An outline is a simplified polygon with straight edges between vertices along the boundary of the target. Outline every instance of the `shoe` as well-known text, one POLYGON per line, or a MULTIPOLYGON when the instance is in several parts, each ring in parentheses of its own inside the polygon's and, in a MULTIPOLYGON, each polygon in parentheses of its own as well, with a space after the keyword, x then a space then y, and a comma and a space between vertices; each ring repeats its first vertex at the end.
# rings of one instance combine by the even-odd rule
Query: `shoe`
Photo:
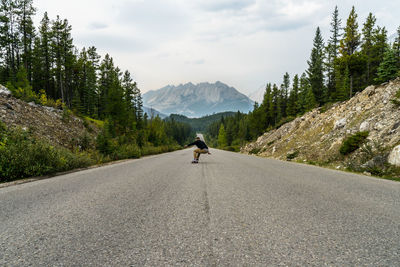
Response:
POLYGON ((198 160, 194 160, 190 163, 198 163, 198 160))

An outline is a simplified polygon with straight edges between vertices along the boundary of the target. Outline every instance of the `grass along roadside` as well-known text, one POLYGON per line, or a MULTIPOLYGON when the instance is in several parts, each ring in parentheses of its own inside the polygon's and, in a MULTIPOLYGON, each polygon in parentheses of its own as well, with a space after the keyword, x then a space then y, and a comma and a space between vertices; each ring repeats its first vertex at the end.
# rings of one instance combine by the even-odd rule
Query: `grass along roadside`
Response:
POLYGON ((167 145, 155 147, 150 145, 139 147, 136 145, 126 144, 118 146, 108 155, 104 155, 95 149, 82 150, 78 148, 72 150, 62 147, 52 145, 35 137, 29 132, 18 128, 14 129, 7 128, 0 120, 0 183, 8 182, 25 178, 52 175, 58 173, 106 163, 118 160, 137 158, 143 156, 156 154, 173 151, 182 148, 177 145, 167 145))

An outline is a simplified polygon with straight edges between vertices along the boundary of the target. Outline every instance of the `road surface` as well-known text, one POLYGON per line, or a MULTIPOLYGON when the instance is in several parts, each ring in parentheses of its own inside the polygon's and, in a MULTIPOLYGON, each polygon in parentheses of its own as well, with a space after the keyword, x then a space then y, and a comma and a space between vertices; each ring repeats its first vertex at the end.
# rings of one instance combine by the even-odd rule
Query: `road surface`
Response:
POLYGON ((0 189, 0 266, 215 266, 324 266, 400 266, 400 183, 298 164, 215 150, 211 150, 212 155, 201 155, 199 165, 192 165, 192 148, 180 151, 159 155, 65 175, 53 178, 0 189))

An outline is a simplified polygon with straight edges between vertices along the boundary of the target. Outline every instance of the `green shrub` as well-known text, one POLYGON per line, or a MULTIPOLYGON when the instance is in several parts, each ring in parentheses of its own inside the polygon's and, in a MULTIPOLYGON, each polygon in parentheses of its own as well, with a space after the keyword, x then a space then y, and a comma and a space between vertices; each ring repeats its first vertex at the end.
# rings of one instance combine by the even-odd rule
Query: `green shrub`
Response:
POLYGON ((299 155, 299 151, 293 151, 295 152, 288 153, 286 159, 287 157, 288 162, 289 161, 295 158, 299 155))
POLYGON ((162 153, 169 152, 179 149, 179 146, 177 145, 166 145, 164 146, 156 146, 158 147, 152 146, 145 146, 141 148, 141 153, 143 156, 148 155, 158 154, 162 153))
POLYGON ((116 150, 113 155, 113 159, 119 160, 120 159, 140 158, 141 154, 141 151, 139 147, 135 144, 123 144, 125 145, 120 145, 116 150))
POLYGON ((256 147, 252 149, 249 153, 252 154, 258 154, 261 150, 261 148, 256 147))
POLYGON ((400 105, 400 89, 396 92, 395 97, 395 98, 391 100, 392 103, 399 107, 400 105))
POLYGON ((346 155, 351 153, 359 148, 362 143, 364 143, 365 139, 368 137, 369 133, 368 131, 363 131, 365 132, 359 132, 353 135, 346 138, 341 146, 339 150, 342 155, 346 155))
POLYGON ((92 161, 87 153, 75 153, 64 148, 52 146, 45 142, 34 138, 29 133, 19 130, 3 130, 1 135, 0 158, 0 182, 4 182, 27 177, 44 175, 88 166, 94 163, 92 161))
POLYGON ((235 152, 239 152, 240 150, 240 146, 231 145, 233 146, 229 146, 222 148, 225 150, 235 152))
POLYGON ((276 129, 277 129, 281 127, 283 125, 294 120, 296 118, 292 116, 287 116, 289 117, 286 117, 282 119, 273 127, 276 129))
POLYGON ((61 120, 66 123, 68 123, 70 120, 72 115, 72 111, 71 111, 64 105, 63 104, 63 109, 62 116, 61 120))
POLYGON ((325 104, 320 108, 320 113, 324 113, 332 108, 332 107, 334 103, 329 102, 325 104))
POLYGON ((86 133, 84 133, 80 138, 78 142, 78 144, 81 150, 87 150, 93 147, 93 141, 90 135, 86 133))

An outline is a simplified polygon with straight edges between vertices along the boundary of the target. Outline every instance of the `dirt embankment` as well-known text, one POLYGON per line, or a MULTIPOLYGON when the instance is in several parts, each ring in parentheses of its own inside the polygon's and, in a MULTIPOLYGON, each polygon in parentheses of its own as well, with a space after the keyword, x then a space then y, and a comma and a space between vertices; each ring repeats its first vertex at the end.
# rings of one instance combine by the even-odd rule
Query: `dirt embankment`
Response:
POLYGON ((400 107, 392 101, 400 89, 400 77, 393 81, 379 86, 370 86, 347 101, 335 104, 324 112, 322 108, 315 109, 275 130, 267 132, 261 136, 254 142, 249 144, 242 148, 240 152, 285 160, 293 160, 301 162, 313 162, 319 164, 331 165, 338 169, 349 168, 366 172, 371 168, 387 166, 387 163, 396 164, 397 159, 400 165, 400 107), (343 156, 338 152, 346 138, 359 132, 369 131, 367 139, 357 150, 349 155, 343 156))
POLYGON ((27 103, 19 99, 15 98, 3 87, 0 87, 0 120, 9 127, 18 127, 23 130, 32 132, 37 137, 47 141, 54 145, 57 145, 69 148, 77 147, 82 140, 88 137, 93 138, 98 135, 99 130, 96 126, 88 121, 84 120, 73 115, 69 112, 39 105, 33 103, 27 103))

